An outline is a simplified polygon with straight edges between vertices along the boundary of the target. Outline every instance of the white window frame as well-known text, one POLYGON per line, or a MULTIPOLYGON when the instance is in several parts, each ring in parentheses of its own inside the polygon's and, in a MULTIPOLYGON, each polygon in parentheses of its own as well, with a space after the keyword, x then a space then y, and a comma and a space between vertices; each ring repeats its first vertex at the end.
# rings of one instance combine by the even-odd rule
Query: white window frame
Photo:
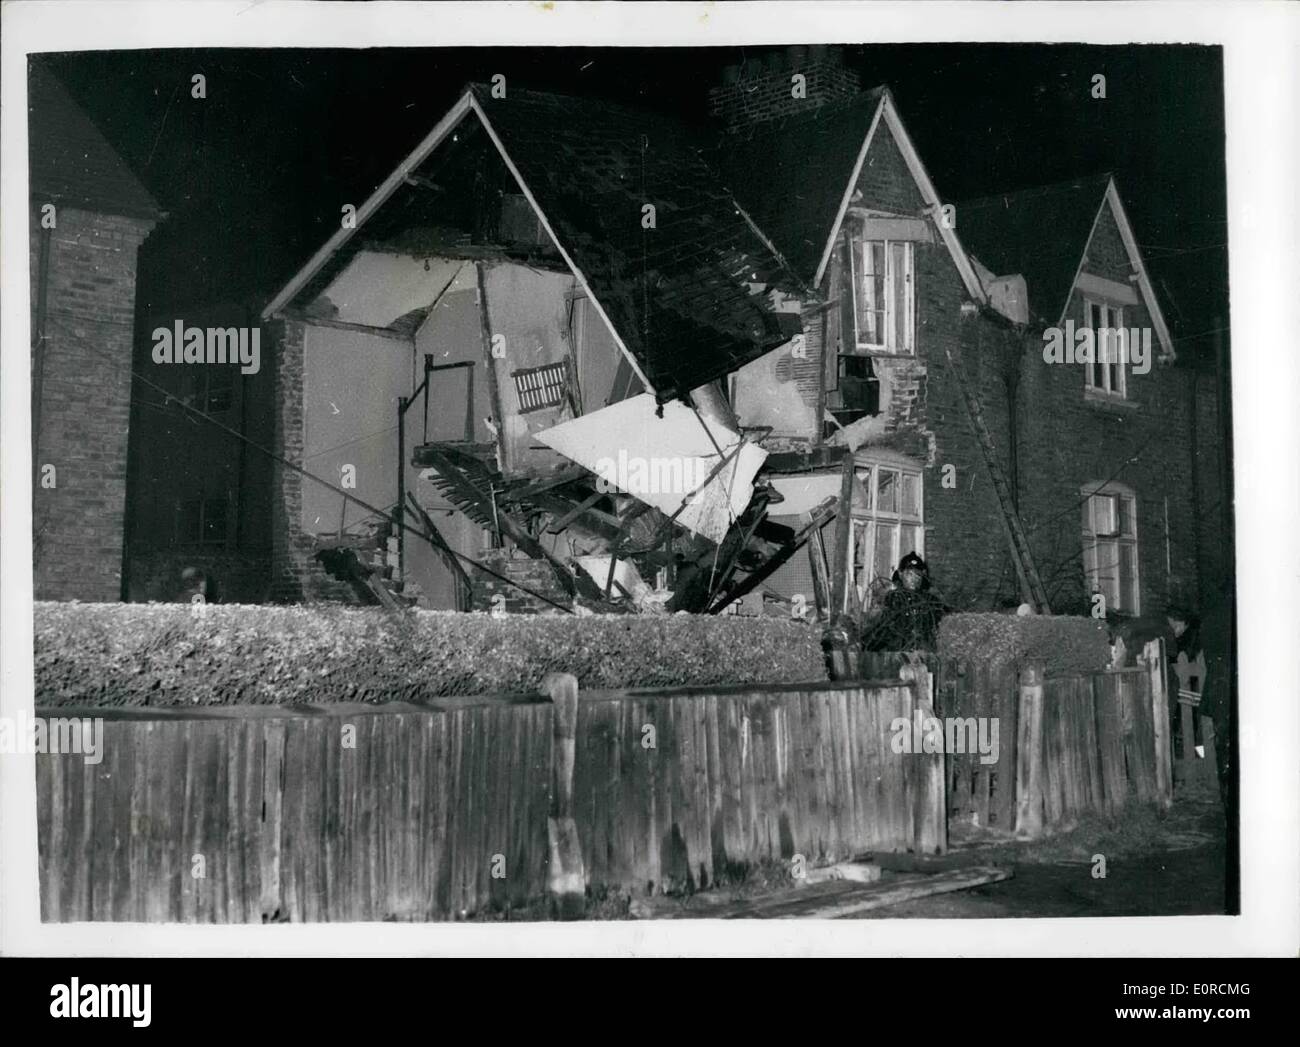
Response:
POLYGON ((1100 592, 1106 597, 1107 609, 1134 616, 1141 614, 1141 592, 1140 547, 1137 517, 1137 498, 1133 490, 1125 485, 1112 482, 1086 484, 1081 488, 1082 502, 1081 521, 1084 577, 1090 594, 1100 592), (1120 576, 1122 561, 1119 550, 1123 545, 1131 550, 1132 577, 1126 580, 1120 576), (1129 501, 1128 517, 1131 533, 1120 533, 1123 517, 1120 499, 1129 501), (1127 582, 1131 587, 1133 606, 1127 606, 1123 598, 1127 582), (1104 499, 1111 499, 1113 520, 1107 518, 1104 499), (1098 529, 1107 524, 1114 529, 1109 531, 1098 529))
POLYGON ((891 575, 905 551, 901 547, 901 534, 905 526, 914 527, 917 536, 915 553, 925 557, 924 492, 923 472, 919 466, 914 467, 894 462, 869 462, 858 461, 855 466, 855 474, 867 493, 867 507, 855 508, 850 518, 849 539, 849 559, 853 581, 862 605, 868 605, 873 577, 865 577, 866 571, 860 570, 857 554, 860 535, 865 545, 867 565, 873 565, 877 533, 880 527, 890 528, 891 575), (876 505, 878 476, 881 470, 892 472, 897 476, 897 511, 879 510, 876 505), (916 493, 916 514, 904 513, 902 498, 904 475, 914 478, 916 493))
POLYGON ((850 283, 853 297, 854 341, 858 351, 886 353, 893 355, 914 355, 915 301, 914 244, 906 240, 870 239, 858 233, 850 237, 850 283), (866 285, 863 279, 870 266, 871 244, 882 244, 885 263, 881 340, 873 343, 859 328, 859 299, 864 294, 866 285), (900 319, 894 306, 895 282, 900 279, 905 282, 904 315, 900 319), (892 247, 897 243, 903 247, 903 274, 897 273, 892 247))
POLYGON ((1093 330, 1094 364, 1084 364, 1086 389, 1095 394, 1121 399, 1127 399, 1127 362, 1122 351, 1127 334, 1120 336, 1116 351, 1118 355, 1115 365, 1118 378, 1118 388, 1113 388, 1114 384, 1109 366, 1102 361, 1103 344, 1097 330, 1121 331, 1127 332, 1124 322, 1124 306, 1099 297, 1084 296, 1084 327, 1093 330), (1092 328, 1092 311, 1095 306, 1099 310, 1100 328, 1092 328), (1102 379, 1101 386, 1094 382, 1094 367, 1100 369, 1096 372, 1102 379))

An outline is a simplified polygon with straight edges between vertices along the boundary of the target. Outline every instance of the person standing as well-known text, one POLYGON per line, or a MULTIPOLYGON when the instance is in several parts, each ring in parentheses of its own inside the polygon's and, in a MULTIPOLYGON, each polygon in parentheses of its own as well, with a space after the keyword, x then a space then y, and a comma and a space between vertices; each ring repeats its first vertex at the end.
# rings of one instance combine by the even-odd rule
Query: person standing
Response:
POLYGON ((885 597, 882 613, 868 641, 871 649, 893 651, 936 650, 938 625, 946 609, 932 591, 929 569, 923 558, 913 551, 902 558, 891 577, 895 587, 885 597))

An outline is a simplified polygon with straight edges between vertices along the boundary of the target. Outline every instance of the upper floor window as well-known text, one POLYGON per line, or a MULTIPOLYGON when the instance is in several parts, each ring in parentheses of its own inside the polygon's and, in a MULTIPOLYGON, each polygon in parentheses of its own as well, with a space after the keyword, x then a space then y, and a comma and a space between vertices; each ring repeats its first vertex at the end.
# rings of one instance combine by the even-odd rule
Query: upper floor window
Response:
POLYGON ((1086 388, 1092 391, 1121 398, 1127 396, 1127 355, 1125 348, 1127 334, 1124 324, 1124 310, 1121 306, 1089 298, 1084 298, 1084 323, 1093 333, 1093 346, 1092 361, 1084 363, 1086 388))
POLYGON ((914 295, 913 244, 908 241, 877 240, 852 238, 850 242, 850 267, 857 349, 910 355, 914 351, 914 295))
POLYGON ((1135 497, 1130 489, 1119 484, 1087 485, 1082 489, 1082 534, 1084 575, 1091 593, 1101 593, 1106 599, 1106 609, 1134 615, 1140 613, 1140 597, 1135 497))

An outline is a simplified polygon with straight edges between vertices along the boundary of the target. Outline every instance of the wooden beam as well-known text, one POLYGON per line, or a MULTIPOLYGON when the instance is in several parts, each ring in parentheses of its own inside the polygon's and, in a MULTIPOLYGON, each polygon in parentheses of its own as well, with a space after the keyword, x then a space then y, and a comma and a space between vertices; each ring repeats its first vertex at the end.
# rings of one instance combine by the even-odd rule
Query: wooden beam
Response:
POLYGON ((836 521, 830 616, 832 620, 846 610, 850 559, 849 553, 852 489, 855 462, 853 455, 848 455, 843 459, 839 508, 836 521))
POLYGON ((309 325, 360 333, 399 341, 409 346, 413 344, 412 337, 387 328, 375 327, 327 318, 315 317, 304 313, 300 310, 284 310, 282 314, 285 319, 309 325))
POLYGON ((547 529, 549 533, 556 534, 560 533, 576 519, 592 507, 606 495, 602 492, 597 491, 575 506, 571 510, 551 524, 547 529))
POLYGON ((712 613, 720 613, 728 604, 742 597, 759 585, 793 556, 814 529, 818 529, 835 516, 836 499, 828 498, 814 510, 808 523, 765 563, 745 578, 723 597, 715 607, 712 613))

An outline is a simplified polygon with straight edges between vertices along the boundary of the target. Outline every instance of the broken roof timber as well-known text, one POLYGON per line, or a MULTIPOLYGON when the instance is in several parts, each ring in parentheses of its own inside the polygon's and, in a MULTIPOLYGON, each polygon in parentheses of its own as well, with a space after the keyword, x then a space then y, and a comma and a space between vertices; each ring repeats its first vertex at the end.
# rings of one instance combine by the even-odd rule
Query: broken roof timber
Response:
POLYGON ((467 94, 471 108, 476 112, 492 142, 552 241, 602 319, 623 355, 646 390, 654 392, 654 386, 647 378, 639 363, 632 354, 581 270, 567 250, 518 169, 474 94, 470 89, 467 94))

